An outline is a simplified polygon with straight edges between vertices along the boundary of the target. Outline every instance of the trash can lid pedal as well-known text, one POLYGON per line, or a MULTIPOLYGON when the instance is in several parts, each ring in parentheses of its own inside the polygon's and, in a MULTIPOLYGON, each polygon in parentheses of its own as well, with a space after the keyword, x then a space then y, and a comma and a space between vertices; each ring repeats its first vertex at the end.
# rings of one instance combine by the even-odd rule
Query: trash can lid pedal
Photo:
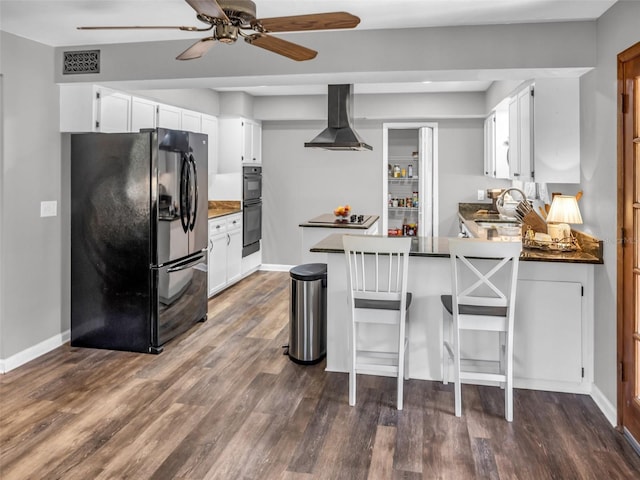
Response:
POLYGON ((290 272, 291 277, 297 280, 304 280, 308 281, 326 279, 327 273, 327 264, 323 263, 313 263, 309 264, 304 264, 293 267, 290 272))

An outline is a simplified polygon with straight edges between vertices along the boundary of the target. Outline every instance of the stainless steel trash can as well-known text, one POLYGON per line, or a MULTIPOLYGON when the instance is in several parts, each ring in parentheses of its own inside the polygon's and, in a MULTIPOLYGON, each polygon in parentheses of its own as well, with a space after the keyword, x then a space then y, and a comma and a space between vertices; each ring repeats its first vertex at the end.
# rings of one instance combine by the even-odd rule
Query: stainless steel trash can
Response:
POLYGON ((326 299, 327 265, 323 263, 312 263, 293 267, 290 271, 290 298, 289 307, 290 327, 288 351, 289 358, 296 363, 307 364, 313 364, 322 360, 326 354, 326 337, 327 303, 326 299))

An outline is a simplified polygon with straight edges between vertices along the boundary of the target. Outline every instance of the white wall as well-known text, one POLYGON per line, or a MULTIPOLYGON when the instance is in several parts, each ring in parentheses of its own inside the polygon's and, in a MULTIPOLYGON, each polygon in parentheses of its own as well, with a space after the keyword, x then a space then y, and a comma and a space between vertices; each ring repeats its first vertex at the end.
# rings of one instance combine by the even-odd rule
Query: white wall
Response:
MULTIPOLYGON (((301 260, 301 228, 297 225, 323 213, 331 213, 336 206, 349 203, 354 213, 381 215, 381 197, 383 179, 382 156, 382 121, 355 121, 355 128, 362 138, 373 147, 373 151, 351 152, 338 152, 304 148, 305 144, 327 125, 320 121, 263 122, 263 262, 267 264, 297 265, 301 260)), ((438 120, 439 200, 439 236, 455 236, 458 232, 457 211, 459 202, 476 201, 477 189, 508 186, 505 181, 483 177, 483 119, 446 119, 438 120)))
POLYGON ((639 21, 640 17, 640 2, 619 1, 597 21, 597 69, 582 79, 581 86, 585 91, 582 96, 582 126, 583 148, 581 181, 585 194, 581 202, 582 213, 587 227, 597 236, 604 240, 604 265, 595 269, 595 385, 611 404, 616 405, 616 260, 616 249, 619 236, 616 228, 617 194, 617 54, 640 41, 639 21))
POLYGON ((61 318, 61 230, 60 213, 61 183, 58 87, 52 81, 54 70, 54 49, 0 31, 2 39, 3 109, 2 178, 1 202, 3 206, 1 252, 2 294, 0 360, 5 360, 33 346, 56 337, 69 328, 69 324, 61 318), (53 200, 58 202, 58 217, 40 218, 40 201, 53 200))
POLYGON ((416 28, 397 30, 359 30, 295 33, 295 41, 319 51, 318 56, 311 62, 295 62, 241 42, 213 49, 201 60, 185 62, 174 61, 173 57, 186 48, 192 40, 74 47, 74 50, 97 47, 101 52, 101 74, 62 75, 62 57, 65 47, 56 48, 56 82, 129 82, 129 88, 145 89, 229 86, 241 85, 290 84, 292 76, 307 84, 309 75, 320 75, 320 84, 333 83, 369 82, 372 72, 392 73, 403 72, 403 80, 410 81, 460 79, 472 71, 476 80, 493 79, 492 71, 503 69, 538 71, 543 68, 557 71, 568 68, 594 67, 596 61, 595 52, 596 33, 595 22, 560 22, 541 24, 495 25, 436 28, 416 28))

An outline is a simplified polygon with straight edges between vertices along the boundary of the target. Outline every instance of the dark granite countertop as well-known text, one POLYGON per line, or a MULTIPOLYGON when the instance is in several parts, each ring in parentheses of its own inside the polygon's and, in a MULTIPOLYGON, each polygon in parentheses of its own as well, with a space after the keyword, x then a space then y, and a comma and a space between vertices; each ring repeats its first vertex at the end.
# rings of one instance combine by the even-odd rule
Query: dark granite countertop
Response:
MULTIPOLYGON (((448 239, 445 237, 412 237, 412 242, 410 256, 446 257, 449 257, 448 239)), ((335 233, 328 236, 319 242, 310 249, 311 252, 328 253, 344 253, 342 239, 343 233, 335 233)))
POLYGON ((379 220, 379 215, 364 215, 366 219, 363 223, 353 223, 349 221, 335 221, 335 216, 332 214, 323 214, 310 220, 299 224, 300 227, 325 228, 342 228, 358 230, 365 230, 369 228, 379 220))
MULTIPOLYGON (((555 250, 546 250, 524 247, 520 260, 556 262, 603 264, 603 242, 583 232, 572 230, 579 246, 579 250, 566 252, 555 250)), ((489 240, 502 241, 495 228, 478 227, 477 221, 484 221, 497 224, 516 221, 518 219, 507 219, 495 213, 477 213, 491 209, 491 204, 479 203, 459 203, 458 216, 472 235, 477 238, 484 238, 489 240)))
MULTIPOLYGON (((567 252, 549 252, 524 248, 521 257, 521 261, 533 261, 554 262, 573 263, 602 264, 602 259, 583 251, 567 252)), ((429 257, 449 257, 448 237, 412 237, 412 243, 410 256, 429 257)), ((342 238, 343 234, 337 233, 328 236, 319 242, 310 249, 311 252, 326 253, 344 253, 342 238)), ((495 241, 503 241, 498 239, 495 241)))

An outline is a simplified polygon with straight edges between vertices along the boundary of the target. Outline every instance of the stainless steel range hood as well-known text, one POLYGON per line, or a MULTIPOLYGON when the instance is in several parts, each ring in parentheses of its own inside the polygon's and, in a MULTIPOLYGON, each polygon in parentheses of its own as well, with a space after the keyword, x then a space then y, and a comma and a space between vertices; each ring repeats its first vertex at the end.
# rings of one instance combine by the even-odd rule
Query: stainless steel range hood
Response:
POLYGON ((350 150, 354 151, 367 150, 372 150, 371 146, 365 143, 351 126, 352 120, 353 86, 349 84, 344 84, 340 85, 328 85, 328 127, 324 130, 311 141, 305 143, 305 147, 316 148, 321 148, 329 150, 350 150))

